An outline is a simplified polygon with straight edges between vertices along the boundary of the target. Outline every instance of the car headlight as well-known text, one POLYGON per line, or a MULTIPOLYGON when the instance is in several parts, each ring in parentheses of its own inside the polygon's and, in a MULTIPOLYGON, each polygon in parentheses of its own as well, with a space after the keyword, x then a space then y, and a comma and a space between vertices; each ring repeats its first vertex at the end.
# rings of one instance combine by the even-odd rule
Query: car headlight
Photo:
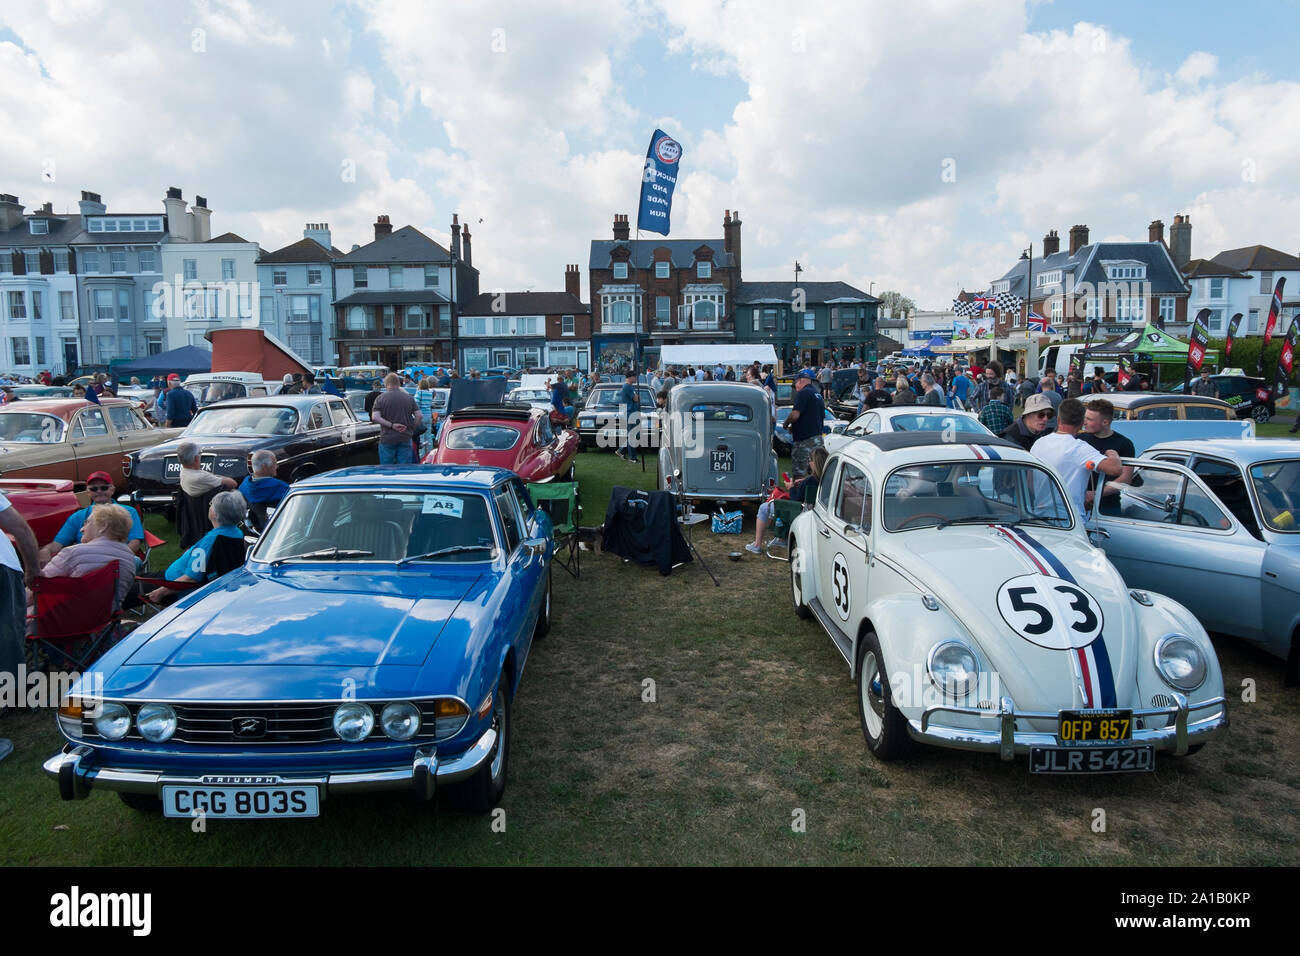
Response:
POLYGON ((420 712, 414 704, 405 701, 388 703, 383 709, 380 720, 383 731, 391 739, 401 741, 409 740, 418 732, 421 724, 420 712))
POLYGON ((456 699, 444 698, 434 702, 435 722, 435 739, 442 740, 453 736, 463 728, 469 716, 469 707, 461 701, 456 699))
POLYGON ((344 741, 356 742, 366 739, 373 729, 375 721, 373 710, 367 705, 357 702, 348 702, 337 706, 333 719, 334 730, 344 741))
POLYGON ((100 736, 108 740, 120 740, 126 736, 130 727, 130 713, 125 705, 113 702, 106 702, 101 705, 100 712, 94 719, 94 725, 100 736))
POLYGON ((150 703, 142 706, 137 713, 136 722, 140 734, 147 740, 154 742, 164 742, 173 736, 177 728, 177 718, 174 710, 169 705, 161 703, 150 703))
POLYGON ((932 648, 927 661, 927 668, 932 680, 947 696, 962 697, 968 694, 975 687, 978 673, 978 662, 973 652, 965 645, 956 641, 946 641, 932 648))
POLYGON ((1179 690, 1189 692, 1199 688, 1206 678, 1208 669, 1205 655, 1197 644, 1184 635, 1172 634, 1164 637, 1157 643, 1155 653, 1156 667, 1162 678, 1171 686, 1179 690))

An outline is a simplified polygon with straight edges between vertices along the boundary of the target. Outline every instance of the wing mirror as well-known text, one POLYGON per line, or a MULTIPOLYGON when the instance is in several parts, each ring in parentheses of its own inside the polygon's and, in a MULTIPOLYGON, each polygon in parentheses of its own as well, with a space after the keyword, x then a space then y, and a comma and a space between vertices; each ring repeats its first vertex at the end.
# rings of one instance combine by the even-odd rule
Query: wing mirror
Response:
POLYGON ((522 547, 525 554, 531 559, 545 554, 548 539, 539 537, 526 539, 522 543, 522 547))

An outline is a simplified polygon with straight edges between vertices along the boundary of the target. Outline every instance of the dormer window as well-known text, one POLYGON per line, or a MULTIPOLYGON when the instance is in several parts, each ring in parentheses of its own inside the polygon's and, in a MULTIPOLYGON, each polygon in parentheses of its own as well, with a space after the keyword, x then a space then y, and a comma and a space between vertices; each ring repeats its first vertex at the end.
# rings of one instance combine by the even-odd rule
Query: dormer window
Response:
POLYGON ((628 277, 628 262, 615 262, 613 265, 613 275, 615 279, 621 279, 626 280, 628 277))
POLYGON ((1107 264, 1106 268, 1108 280, 1146 280, 1146 265, 1139 263, 1121 263, 1119 264, 1107 264))
POLYGON ((42 219, 33 219, 28 221, 31 235, 46 235, 49 231, 49 225, 48 220, 42 219))
POLYGON ((1059 284, 1062 279, 1062 270, 1057 269, 1042 273, 1037 277, 1037 285, 1042 286, 1059 284))
POLYGON ((711 278, 711 262, 704 260, 697 261, 697 277, 701 279, 711 278))
POLYGON ((670 263, 667 261, 658 261, 655 265, 657 279, 666 279, 670 277, 670 263))

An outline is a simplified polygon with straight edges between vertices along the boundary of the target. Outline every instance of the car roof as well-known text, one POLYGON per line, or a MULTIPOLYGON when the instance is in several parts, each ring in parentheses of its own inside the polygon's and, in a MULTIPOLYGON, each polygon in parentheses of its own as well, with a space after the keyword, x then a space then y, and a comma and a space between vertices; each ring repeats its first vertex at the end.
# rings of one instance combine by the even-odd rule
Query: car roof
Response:
POLYGON ((525 403, 507 403, 499 405, 471 405, 451 412, 448 416, 449 423, 459 423, 467 420, 515 422, 526 422, 543 414, 542 410, 525 403))
MULTIPOLYGON (((24 399, 19 403, 7 405, 0 408, 0 414, 6 413, 39 412, 67 418, 82 408, 96 404, 84 399, 68 398, 50 398, 48 399, 24 399)), ((126 399, 104 397, 99 403, 103 406, 114 406, 133 407, 137 404, 126 399)))
POLYGON ((513 472, 505 469, 487 466, 468 466, 444 464, 434 465, 403 465, 355 466, 331 471, 297 481, 291 487, 291 491, 302 489, 343 487, 354 488, 369 488, 398 485, 414 490, 423 485, 480 490, 489 489, 502 481, 513 476, 513 472))
POLYGON ((1097 397, 1104 397, 1118 408, 1130 408, 1138 405, 1156 402, 1167 403, 1205 405, 1228 408, 1232 407, 1226 402, 1212 397, 1160 392, 1121 392, 1108 392, 1097 397))
POLYGON ((1158 451, 1176 451, 1190 453, 1204 453, 1245 463, 1283 458, 1300 458, 1300 442, 1288 439, 1239 439, 1221 438, 1217 439, 1178 440, 1156 443, 1143 452, 1144 457, 1158 451))
POLYGON ((275 407, 288 406, 296 409, 309 408, 317 402, 332 398, 343 400, 339 397, 328 393, 306 395, 298 394, 249 398, 223 401, 203 408, 199 412, 205 412, 211 409, 227 409, 235 407, 275 407))
POLYGON ((952 409, 940 406, 926 405, 886 405, 864 410, 864 415, 870 412, 876 412, 887 418, 895 415, 910 414, 953 416, 954 415, 965 417, 978 421, 978 416, 970 411, 952 409))
POLYGON ((977 436, 979 440, 960 442, 946 440, 942 432, 909 432, 884 433, 865 436, 844 436, 848 439, 834 450, 833 454, 849 457, 879 467, 935 462, 935 450, 943 450, 943 459, 963 461, 995 459, 1042 464, 1039 460, 1015 443, 993 435, 977 436))

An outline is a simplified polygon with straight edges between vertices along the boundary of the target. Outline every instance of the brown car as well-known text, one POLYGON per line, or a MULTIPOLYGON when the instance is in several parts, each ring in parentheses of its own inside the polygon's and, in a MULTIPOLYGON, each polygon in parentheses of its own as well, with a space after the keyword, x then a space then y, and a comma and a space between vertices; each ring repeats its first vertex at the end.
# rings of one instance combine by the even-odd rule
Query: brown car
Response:
POLYGON ((125 455, 174 437, 183 430, 178 428, 167 429, 151 426, 132 401, 104 397, 99 405, 80 399, 51 399, 14 402, 0 409, 0 476, 7 478, 61 478, 84 483, 88 475, 97 470, 107 471, 120 489, 125 485, 121 462, 125 455))

